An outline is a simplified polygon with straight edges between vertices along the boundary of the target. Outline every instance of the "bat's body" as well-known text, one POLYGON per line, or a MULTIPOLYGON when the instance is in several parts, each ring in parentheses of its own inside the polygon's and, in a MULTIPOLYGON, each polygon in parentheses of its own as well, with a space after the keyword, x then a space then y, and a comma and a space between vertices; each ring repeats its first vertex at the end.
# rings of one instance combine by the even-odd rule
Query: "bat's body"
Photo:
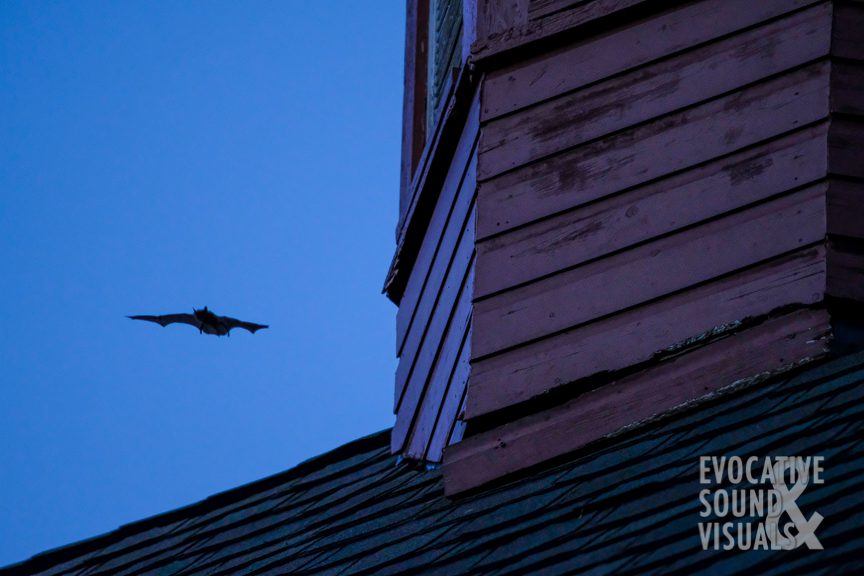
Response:
POLYGON ((254 323, 241 321, 230 317, 216 315, 205 306, 203 309, 193 309, 193 314, 171 314, 154 316, 150 315, 127 316, 132 319, 150 321, 159 324, 163 327, 173 323, 183 323, 191 325, 199 329, 199 333, 211 334, 219 336, 230 335, 230 330, 234 328, 243 328, 254 334, 257 330, 267 328, 269 326, 254 323))

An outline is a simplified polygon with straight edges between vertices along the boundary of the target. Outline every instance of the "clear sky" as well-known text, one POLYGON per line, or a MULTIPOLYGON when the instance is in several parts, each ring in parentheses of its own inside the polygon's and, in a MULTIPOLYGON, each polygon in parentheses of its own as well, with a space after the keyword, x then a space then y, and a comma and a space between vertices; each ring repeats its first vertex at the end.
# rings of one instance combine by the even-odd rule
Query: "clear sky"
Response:
POLYGON ((392 425, 395 307, 379 293, 393 251, 397 206, 404 25, 404 1, 64 1, 0 1, 0 469, 0 566, 106 531, 285 469, 346 442, 392 425), (191 325, 165 327, 126 319, 125 315, 185 312, 206 305, 218 313, 272 325, 255 335, 236 330, 230 338, 200 335, 191 325))

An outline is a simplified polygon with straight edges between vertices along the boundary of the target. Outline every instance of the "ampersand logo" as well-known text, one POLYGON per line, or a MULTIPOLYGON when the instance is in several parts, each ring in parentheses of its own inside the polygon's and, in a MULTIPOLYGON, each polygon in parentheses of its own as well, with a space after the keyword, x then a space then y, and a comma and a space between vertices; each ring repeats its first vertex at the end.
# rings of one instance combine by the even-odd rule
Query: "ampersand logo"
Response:
POLYGON ((805 543, 809 549, 823 549, 822 545, 814 533, 824 518, 817 511, 806 520, 796 501, 809 485, 809 478, 801 459, 790 459, 782 462, 776 462, 773 467, 774 473, 774 489, 779 495, 780 505, 776 511, 770 511, 766 518, 765 523, 766 531, 773 545, 778 545, 784 549, 794 549, 805 543), (780 533, 780 520, 784 513, 788 516, 797 531, 796 536, 789 537, 780 533), (795 469, 793 488, 789 489, 785 481, 786 471, 795 469))

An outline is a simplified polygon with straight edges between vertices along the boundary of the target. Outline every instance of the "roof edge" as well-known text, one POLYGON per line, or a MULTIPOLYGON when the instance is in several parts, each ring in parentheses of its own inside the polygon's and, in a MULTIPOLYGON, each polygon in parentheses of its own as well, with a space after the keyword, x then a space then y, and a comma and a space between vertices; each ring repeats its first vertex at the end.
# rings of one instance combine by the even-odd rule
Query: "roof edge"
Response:
POLYGON ((111 543, 157 526, 167 524, 187 515, 204 510, 221 507, 290 480, 304 476, 354 455, 379 448, 389 447, 391 427, 351 441, 322 454, 309 458, 286 470, 210 495, 199 501, 124 524, 111 531, 46 550, 21 561, 5 566, 0 566, 0 574, 14 574, 26 567, 28 573, 34 570, 42 570, 79 556, 92 550, 103 548, 111 543))

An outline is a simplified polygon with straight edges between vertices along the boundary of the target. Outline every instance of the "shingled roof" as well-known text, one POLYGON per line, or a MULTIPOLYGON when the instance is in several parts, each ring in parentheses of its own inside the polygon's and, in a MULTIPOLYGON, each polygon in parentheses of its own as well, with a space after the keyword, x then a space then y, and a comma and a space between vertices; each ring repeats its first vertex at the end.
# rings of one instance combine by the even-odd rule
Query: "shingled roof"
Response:
POLYGON ((712 399, 597 444, 568 459, 452 501, 444 497, 440 472, 398 463, 389 453, 388 430, 360 439, 278 475, 213 496, 194 505, 128 525, 105 535, 41 554, 25 562, 0 570, 0 574, 86 575, 347 574, 491 574, 637 573, 692 574, 699 572, 815 573, 826 566, 860 572, 864 566, 864 508, 861 495, 864 491, 864 354, 858 353, 784 376, 742 385, 712 399), (699 534, 698 463, 700 455, 824 455, 824 484, 810 486, 797 501, 807 516, 816 510, 825 518, 818 530, 823 551, 702 551, 699 534))

